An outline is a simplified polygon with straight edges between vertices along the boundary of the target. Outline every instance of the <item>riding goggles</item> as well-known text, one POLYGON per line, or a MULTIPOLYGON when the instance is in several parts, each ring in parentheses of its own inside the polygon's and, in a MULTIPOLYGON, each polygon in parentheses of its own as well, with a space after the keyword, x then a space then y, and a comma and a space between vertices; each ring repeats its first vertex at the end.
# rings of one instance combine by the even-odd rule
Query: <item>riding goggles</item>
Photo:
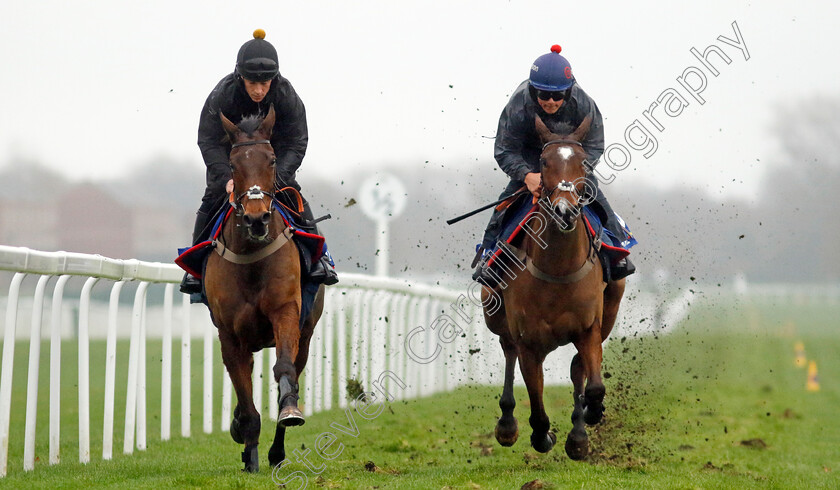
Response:
POLYGON ((538 99, 546 101, 552 99, 555 101, 559 101, 564 100, 567 90, 551 91, 536 89, 536 95, 538 99))

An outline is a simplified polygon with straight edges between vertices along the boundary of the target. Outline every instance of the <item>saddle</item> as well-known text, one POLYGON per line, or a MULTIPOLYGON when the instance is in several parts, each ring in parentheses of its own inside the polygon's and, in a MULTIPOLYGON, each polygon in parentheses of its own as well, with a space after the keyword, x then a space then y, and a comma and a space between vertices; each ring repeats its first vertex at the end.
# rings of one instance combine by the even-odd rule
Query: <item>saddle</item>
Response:
MULTIPOLYGON (((301 326, 311 310, 319 285, 309 281, 308 274, 314 264, 326 253, 325 238, 317 234, 305 231, 306 225, 295 219, 289 210, 289 206, 274 199, 272 204, 275 212, 279 213, 283 219, 285 227, 283 235, 276 240, 276 249, 288 240, 294 241, 297 246, 302 271, 301 278, 302 303, 301 310, 301 326)), ((227 253, 224 244, 219 240, 224 223, 229 219, 234 210, 233 206, 227 201, 219 212, 219 216, 206 240, 201 241, 195 245, 178 249, 178 257, 174 260, 177 265, 200 281, 203 277, 209 255, 215 251, 223 255, 227 253)), ((207 304, 207 299, 202 280, 202 292, 198 295, 192 295, 191 302, 207 304)))
MULTIPOLYGON (((496 208, 501 212, 495 217, 501 229, 497 242, 492 246, 483 250, 478 244, 475 264, 480 260, 483 264, 476 272, 473 278, 495 288, 495 284, 487 284, 488 275, 483 270, 490 269, 509 268, 510 264, 501 264, 496 262, 506 262, 511 260, 509 250, 517 250, 521 245, 527 233, 523 232, 524 226, 531 214, 538 209, 538 205, 533 203, 531 194, 525 194, 504 202, 496 208)), ((602 266, 605 283, 610 281, 610 269, 630 254, 629 249, 637 243, 624 221, 616 214, 617 221, 624 229, 627 239, 622 241, 613 234, 603 225, 608 219, 607 213, 597 202, 593 201, 582 208, 583 220, 602 266)))

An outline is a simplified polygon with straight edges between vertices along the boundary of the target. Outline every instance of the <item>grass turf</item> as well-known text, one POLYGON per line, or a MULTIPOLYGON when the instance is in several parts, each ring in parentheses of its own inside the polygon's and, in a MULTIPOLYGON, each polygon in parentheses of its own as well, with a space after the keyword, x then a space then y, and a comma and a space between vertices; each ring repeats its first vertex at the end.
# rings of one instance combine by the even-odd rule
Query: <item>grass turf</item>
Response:
MULTIPOLYGON (((605 423, 589 430, 593 454, 584 462, 569 461, 561 445, 570 427, 571 391, 568 387, 547 387, 545 394, 546 405, 560 443, 549 454, 539 454, 529 447, 528 404, 525 389, 516 389, 521 438, 512 448, 501 448, 492 436, 498 410, 499 387, 472 386, 426 399, 395 402, 371 421, 350 410, 358 429, 357 438, 339 431, 334 425, 348 426, 348 413, 336 409, 309 417, 305 426, 288 430, 286 448, 291 464, 273 476, 265 458, 274 432, 265 423, 260 441, 262 473, 250 475, 240 473, 239 447, 225 432, 201 433, 201 370, 197 362, 192 369, 192 438, 179 437, 179 418, 173 420, 173 440, 159 441, 159 363, 149 361, 148 450, 122 455, 124 386, 118 385, 113 461, 101 461, 101 370, 92 369, 92 463, 83 466, 77 462, 76 430, 75 353, 71 343, 63 350, 62 397, 62 464, 48 466, 48 420, 40 416, 35 471, 24 473, 21 469, 25 395, 26 343, 17 346, 9 473, 0 483, 3 488, 68 488, 91 487, 128 488, 220 488, 267 487, 294 474, 306 477, 310 488, 516 488, 537 479, 547 488, 801 488, 840 487, 840 426, 834 418, 840 397, 839 337, 835 330, 840 307, 720 300, 698 304, 690 318, 670 334, 623 338, 620 325, 604 353, 607 391, 605 423), (804 342, 807 357, 818 364, 821 391, 806 392, 807 371, 794 365, 794 343, 804 342), (337 436, 331 451, 342 450, 336 458, 327 462, 315 454, 316 439, 327 431, 337 436), (294 450, 307 453, 311 468, 295 459, 294 450)), ((40 414, 48 413, 47 361, 41 367, 40 414)), ((127 345, 121 345, 117 380, 125 380, 127 345)), ((104 358, 104 346, 92 345, 93 366, 104 358)), ((173 393, 179 393, 179 366, 174 364, 173 393)), ((159 359, 159 347, 150 341, 147 350, 152 359, 159 359)), ((201 343, 193 343, 193 360, 200 359, 201 343)), ((173 397, 173 413, 179 414, 179 396, 173 397)), ((216 407, 213 426, 218 427, 219 411, 216 407)), ((45 345, 41 358, 49 359, 45 345)))

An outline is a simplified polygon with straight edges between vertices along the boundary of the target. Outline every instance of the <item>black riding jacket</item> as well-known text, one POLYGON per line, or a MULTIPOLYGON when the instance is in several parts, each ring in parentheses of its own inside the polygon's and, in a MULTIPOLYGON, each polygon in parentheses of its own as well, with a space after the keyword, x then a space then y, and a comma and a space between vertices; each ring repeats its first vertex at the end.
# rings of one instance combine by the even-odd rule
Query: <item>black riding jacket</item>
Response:
POLYGON ((592 119, 589 131, 581 143, 587 154, 587 160, 594 165, 604 152, 604 134, 602 116, 593 99, 587 95, 578 84, 574 84, 569 97, 555 114, 550 115, 543 111, 529 89, 529 82, 526 80, 515 89, 500 117, 495 142, 494 155, 500 168, 514 181, 523 181, 527 173, 540 172, 539 158, 541 153, 542 144, 535 129, 535 115, 539 114, 546 126, 553 132, 560 134, 568 133, 577 128, 588 114, 592 119))
POLYGON ((300 167, 306 151, 308 142, 308 132, 304 105, 288 80, 278 74, 273 80, 266 97, 259 103, 254 102, 248 95, 240 78, 232 73, 222 79, 208 96, 201 113, 198 131, 198 143, 205 163, 208 167, 208 177, 211 173, 224 182, 230 179, 229 158, 231 147, 219 117, 220 112, 237 125, 244 117, 256 115, 266 116, 272 103, 275 110, 276 118, 271 141, 277 161, 276 172, 278 177, 293 184, 295 171, 300 167), (221 166, 214 168, 212 173, 209 168, 218 165, 223 165, 224 171, 221 166))

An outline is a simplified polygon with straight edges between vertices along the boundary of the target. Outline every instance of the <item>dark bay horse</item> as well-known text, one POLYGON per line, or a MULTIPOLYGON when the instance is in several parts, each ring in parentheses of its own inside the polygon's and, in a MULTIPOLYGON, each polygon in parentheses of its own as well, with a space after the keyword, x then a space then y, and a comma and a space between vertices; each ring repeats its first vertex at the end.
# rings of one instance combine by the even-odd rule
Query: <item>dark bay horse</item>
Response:
POLYGON ((272 207, 275 189, 275 157, 270 139, 275 120, 273 105, 265 118, 251 117, 243 119, 238 126, 220 114, 223 126, 232 144, 230 162, 234 184, 232 203, 235 211, 225 224, 216 245, 216 253, 210 253, 204 276, 206 296, 213 321, 219 332, 222 356, 238 399, 230 431, 233 440, 246 446, 242 457, 247 472, 258 472, 258 442, 261 425, 260 415, 253 402, 252 384, 253 352, 269 347, 276 347, 276 363, 273 368, 275 381, 279 384, 280 414, 273 443, 268 454, 269 465, 275 466, 285 459, 284 440, 286 427, 304 424, 304 419, 298 407, 298 379, 305 367, 311 336, 323 309, 323 285, 318 292, 312 312, 300 328, 301 300, 301 273, 298 251, 282 218, 272 207))
POLYGON ((530 424, 532 428, 531 445, 539 452, 548 452, 557 442, 543 404, 543 363, 546 356, 560 346, 573 343, 577 350, 571 365, 571 377, 574 388, 573 428, 568 435, 565 448, 570 458, 578 460, 588 455, 589 445, 585 426, 599 423, 603 417, 605 389, 601 376, 602 344, 612 330, 624 290, 624 280, 604 283, 602 268, 582 217, 581 209, 585 195, 585 178, 589 170, 585 153, 580 143, 588 131, 591 121, 588 117, 569 135, 552 134, 538 116, 534 124, 544 145, 541 155, 542 188, 537 210, 528 217, 528 232, 518 247, 512 247, 520 258, 519 267, 512 266, 513 273, 495 289, 482 288, 486 324, 491 331, 499 336, 506 362, 503 392, 499 403, 502 413, 495 430, 496 439, 504 446, 511 446, 518 439, 518 424, 513 414, 515 403, 513 392, 514 370, 517 360, 528 391, 531 407, 530 424))

